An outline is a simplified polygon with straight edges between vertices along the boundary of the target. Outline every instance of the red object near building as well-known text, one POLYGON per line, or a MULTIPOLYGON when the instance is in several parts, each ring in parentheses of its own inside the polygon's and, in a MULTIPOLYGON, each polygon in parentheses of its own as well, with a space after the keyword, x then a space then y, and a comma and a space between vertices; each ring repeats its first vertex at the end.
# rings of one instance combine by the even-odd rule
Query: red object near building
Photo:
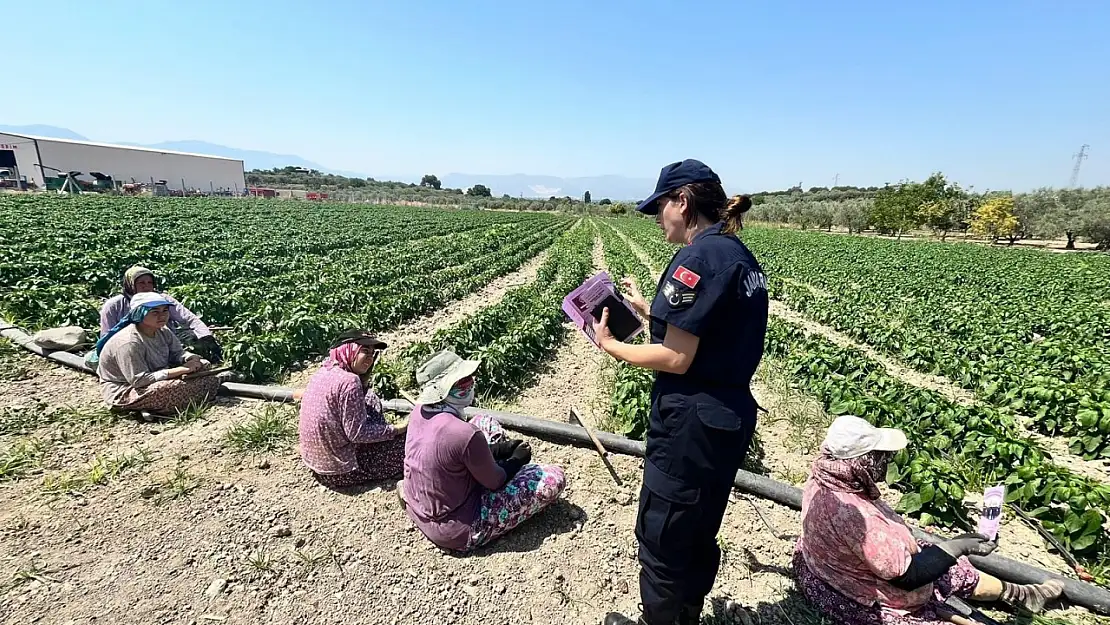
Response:
POLYGON ((257 187, 248 187, 248 191, 251 196, 255 197, 272 198, 277 197, 277 191, 273 189, 269 189, 257 187))

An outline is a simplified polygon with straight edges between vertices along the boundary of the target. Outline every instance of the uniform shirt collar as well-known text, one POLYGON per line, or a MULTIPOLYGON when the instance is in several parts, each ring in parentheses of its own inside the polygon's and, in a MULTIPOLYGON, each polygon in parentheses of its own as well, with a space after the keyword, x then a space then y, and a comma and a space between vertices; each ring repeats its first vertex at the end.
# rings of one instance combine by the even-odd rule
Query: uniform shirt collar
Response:
POLYGON ((724 225, 723 222, 717 222, 696 235, 692 240, 692 243, 697 241, 704 237, 721 233, 721 231, 724 225))

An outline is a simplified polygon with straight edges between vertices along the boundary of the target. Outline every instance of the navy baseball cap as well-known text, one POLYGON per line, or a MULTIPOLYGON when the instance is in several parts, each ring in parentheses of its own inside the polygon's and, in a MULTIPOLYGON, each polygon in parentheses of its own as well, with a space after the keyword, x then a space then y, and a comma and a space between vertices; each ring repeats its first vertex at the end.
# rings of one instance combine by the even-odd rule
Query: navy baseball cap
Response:
POLYGON ((637 211, 647 215, 654 215, 658 213, 657 199, 667 194, 686 185, 701 182, 721 182, 719 176, 703 163, 693 159, 688 159, 683 161, 670 164, 662 168, 657 183, 655 192, 637 206, 637 211))

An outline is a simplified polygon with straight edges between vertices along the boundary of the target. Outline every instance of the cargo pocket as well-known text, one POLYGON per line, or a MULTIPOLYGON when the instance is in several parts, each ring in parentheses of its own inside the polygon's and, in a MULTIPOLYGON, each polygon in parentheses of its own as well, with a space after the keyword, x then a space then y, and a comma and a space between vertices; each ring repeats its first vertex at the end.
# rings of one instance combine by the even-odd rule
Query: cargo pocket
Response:
POLYGON ((664 529, 669 522, 670 511, 670 504, 647 488, 641 498, 636 523, 636 535, 639 542, 648 547, 650 551, 655 551, 661 543, 664 529))
POLYGON ((653 493, 666 501, 686 505, 693 505, 698 502, 700 492, 697 486, 663 472, 650 461, 645 463, 644 476, 644 485, 653 493))
POLYGON ((696 411, 699 419, 706 427, 727 432, 735 432, 742 429, 743 423, 739 415, 734 411, 722 405, 718 404, 702 402, 696 403, 696 411))
POLYGON ((688 558, 692 552, 690 545, 696 534, 700 515, 700 489, 687 482, 664 473, 649 462, 645 465, 644 488, 637 520, 636 535, 643 546, 656 557, 671 562, 688 558))

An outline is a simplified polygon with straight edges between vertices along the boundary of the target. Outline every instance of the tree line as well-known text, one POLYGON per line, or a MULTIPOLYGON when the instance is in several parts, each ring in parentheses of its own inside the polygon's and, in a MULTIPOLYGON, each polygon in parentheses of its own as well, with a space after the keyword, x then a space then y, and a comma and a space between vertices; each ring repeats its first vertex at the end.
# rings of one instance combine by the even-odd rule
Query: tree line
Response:
POLYGON ((1103 250, 1110 250, 1110 188, 1074 189, 1041 188, 1028 193, 990 192, 975 193, 947 180, 942 173, 935 173, 923 182, 906 181, 863 192, 856 197, 836 200, 819 193, 806 193, 797 188, 791 193, 765 194, 752 213, 753 220, 829 230, 837 226, 856 234, 870 230, 886 235, 901 236, 912 231, 928 230, 943 240, 951 233, 974 234, 996 242, 1002 240, 1012 245, 1022 239, 1067 239, 1067 249, 1074 249, 1077 240, 1087 240, 1103 250))
POLYGON ((625 214, 633 210, 635 205, 627 202, 615 202, 605 197, 595 203, 588 190, 582 197, 516 198, 506 195, 495 198, 490 188, 482 184, 476 184, 468 189, 445 188, 437 175, 425 174, 419 183, 408 183, 354 178, 291 166, 266 170, 251 170, 245 174, 247 185, 279 189, 293 189, 328 192, 330 199, 357 202, 405 202, 493 209, 498 210, 561 211, 586 214, 625 214))

